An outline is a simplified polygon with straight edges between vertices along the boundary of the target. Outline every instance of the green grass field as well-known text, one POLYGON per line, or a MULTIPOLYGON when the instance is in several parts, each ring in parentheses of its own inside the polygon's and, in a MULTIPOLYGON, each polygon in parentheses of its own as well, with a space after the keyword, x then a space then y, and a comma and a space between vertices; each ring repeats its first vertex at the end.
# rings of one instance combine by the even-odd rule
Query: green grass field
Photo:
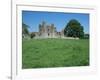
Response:
POLYGON ((55 67, 68 67, 72 66, 70 67, 77 66, 88 66, 89 64, 89 40, 87 39, 72 40, 64 39, 32 39, 28 40, 23 40, 22 43, 22 68, 40 68, 55 67))

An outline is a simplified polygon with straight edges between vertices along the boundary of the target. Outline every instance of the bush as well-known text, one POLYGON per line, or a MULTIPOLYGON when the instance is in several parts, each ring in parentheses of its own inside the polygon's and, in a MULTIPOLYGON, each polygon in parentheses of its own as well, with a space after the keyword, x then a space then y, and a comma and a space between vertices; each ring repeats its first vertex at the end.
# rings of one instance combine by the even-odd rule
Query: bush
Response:
POLYGON ((33 38, 35 37, 35 33, 31 33, 30 37, 33 38))

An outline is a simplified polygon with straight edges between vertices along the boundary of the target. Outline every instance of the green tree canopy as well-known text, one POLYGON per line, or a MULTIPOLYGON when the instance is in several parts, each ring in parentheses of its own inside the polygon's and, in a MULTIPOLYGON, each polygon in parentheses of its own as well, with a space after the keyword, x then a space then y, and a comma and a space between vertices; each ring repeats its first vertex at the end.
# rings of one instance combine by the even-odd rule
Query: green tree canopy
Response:
POLYGON ((69 21, 64 30, 64 35, 70 37, 76 37, 83 38, 84 36, 84 31, 83 27, 77 20, 73 19, 69 21))
POLYGON ((22 23, 22 34, 26 34, 24 35, 29 34, 28 28, 30 27, 24 23, 22 23))

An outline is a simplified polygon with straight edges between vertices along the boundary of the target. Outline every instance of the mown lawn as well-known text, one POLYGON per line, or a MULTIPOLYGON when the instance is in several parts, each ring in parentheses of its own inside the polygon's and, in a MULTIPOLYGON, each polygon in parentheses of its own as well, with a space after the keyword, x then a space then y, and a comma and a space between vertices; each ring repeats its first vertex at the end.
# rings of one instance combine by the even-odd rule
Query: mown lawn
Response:
POLYGON ((22 68, 40 68, 55 67, 66 67, 73 66, 71 67, 76 66, 88 66, 89 64, 89 40, 87 39, 74 40, 62 39, 32 39, 28 40, 23 40, 22 43, 22 68))

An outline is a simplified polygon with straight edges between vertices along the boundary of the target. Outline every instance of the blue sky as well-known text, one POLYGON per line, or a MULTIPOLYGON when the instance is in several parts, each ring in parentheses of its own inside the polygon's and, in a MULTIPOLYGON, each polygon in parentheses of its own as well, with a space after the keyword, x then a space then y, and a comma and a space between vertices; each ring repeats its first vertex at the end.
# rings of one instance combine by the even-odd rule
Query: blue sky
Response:
POLYGON ((22 22, 23 22, 29 26, 30 27, 29 30, 31 32, 38 32, 38 28, 39 24, 40 24, 44 21, 47 23, 45 24, 49 24, 48 25, 53 23, 55 26, 57 30, 58 31, 62 31, 60 30, 64 29, 67 24, 71 19, 75 19, 79 21, 84 28, 84 32, 87 33, 89 33, 89 14, 85 13, 70 13, 56 12, 45 12, 41 11, 43 12, 35 11, 22 11, 22 22))

